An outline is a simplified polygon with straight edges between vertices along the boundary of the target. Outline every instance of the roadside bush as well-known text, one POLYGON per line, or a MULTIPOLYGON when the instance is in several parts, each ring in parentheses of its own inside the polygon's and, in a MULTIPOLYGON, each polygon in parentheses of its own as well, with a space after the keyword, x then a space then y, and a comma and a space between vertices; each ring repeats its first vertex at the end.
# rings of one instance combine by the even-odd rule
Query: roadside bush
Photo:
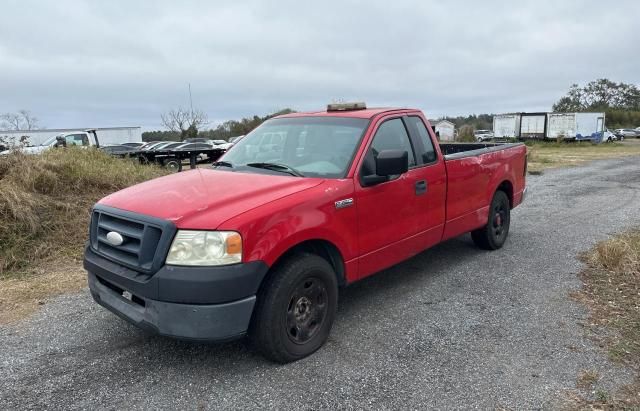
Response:
POLYGON ((112 192, 167 173, 160 168, 140 165, 136 161, 113 158, 98 150, 69 149, 53 150, 37 156, 18 153, 0 157, 0 277, 6 277, 10 273, 22 270, 36 261, 47 261, 60 254, 71 257, 79 256, 87 236, 90 207, 100 198, 112 192))
POLYGON ((466 125, 462 125, 464 126, 460 127, 456 141, 463 142, 475 142, 474 132, 474 128, 472 126, 466 125))

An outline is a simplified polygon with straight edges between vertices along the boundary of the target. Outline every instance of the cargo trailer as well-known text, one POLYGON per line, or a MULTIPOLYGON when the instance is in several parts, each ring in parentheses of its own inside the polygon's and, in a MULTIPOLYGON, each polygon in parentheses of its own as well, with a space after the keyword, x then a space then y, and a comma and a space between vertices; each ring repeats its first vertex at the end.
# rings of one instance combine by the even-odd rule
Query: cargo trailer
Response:
POLYGON ((519 137, 522 139, 544 139, 546 135, 547 123, 547 113, 522 113, 520 116, 520 133, 519 137))
POLYGON ((493 118, 493 130, 494 138, 518 138, 520 135, 520 114, 514 113, 512 114, 505 114, 495 115, 493 118))
POLYGON ((547 113, 547 129, 546 138, 551 139, 556 139, 560 138, 570 140, 590 140, 596 142, 601 142, 605 131, 605 113, 547 113))

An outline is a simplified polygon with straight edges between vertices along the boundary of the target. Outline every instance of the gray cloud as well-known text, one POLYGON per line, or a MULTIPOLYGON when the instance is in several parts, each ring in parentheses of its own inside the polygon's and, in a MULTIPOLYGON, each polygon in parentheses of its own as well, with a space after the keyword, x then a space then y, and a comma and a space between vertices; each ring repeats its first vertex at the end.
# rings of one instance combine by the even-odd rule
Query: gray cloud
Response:
POLYGON ((462 2, 409 1, 383 2, 365 1, 281 2, 161 1, 148 2, 114 1, 32 1, 4 1, 0 27, 0 112, 28 108, 41 118, 42 124, 52 127, 137 125, 160 129, 159 114, 173 106, 188 104, 187 83, 192 83, 194 104, 206 111, 213 120, 225 120, 290 107, 301 110, 316 109, 336 98, 365 100, 371 105, 422 107, 430 116, 524 110, 546 110, 575 82, 584 82, 601 77, 638 84, 640 60, 636 44, 640 3, 636 1, 615 1, 604 6, 598 1, 462 2))

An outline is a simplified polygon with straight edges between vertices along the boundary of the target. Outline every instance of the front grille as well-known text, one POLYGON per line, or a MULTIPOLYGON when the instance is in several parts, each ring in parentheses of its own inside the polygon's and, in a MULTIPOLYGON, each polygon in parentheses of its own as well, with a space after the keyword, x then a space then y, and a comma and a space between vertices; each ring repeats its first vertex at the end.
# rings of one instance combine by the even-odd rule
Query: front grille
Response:
POLYGON ((164 260, 175 231, 173 224, 167 221, 112 208, 103 206, 96 206, 93 211, 91 220, 90 241, 92 249, 97 253, 113 261, 138 271, 149 273, 157 270, 164 260), (124 241, 119 245, 115 245, 106 240, 109 232, 115 232, 121 235, 124 241))

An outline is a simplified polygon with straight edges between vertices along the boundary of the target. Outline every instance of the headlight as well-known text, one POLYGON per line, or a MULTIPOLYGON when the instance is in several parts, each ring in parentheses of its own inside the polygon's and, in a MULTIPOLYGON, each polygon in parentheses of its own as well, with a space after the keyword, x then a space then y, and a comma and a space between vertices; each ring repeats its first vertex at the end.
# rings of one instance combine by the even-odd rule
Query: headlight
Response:
POLYGON ((179 230, 174 239, 167 257, 166 264, 177 265, 212 266, 240 263, 242 259, 242 239, 239 233, 235 232, 221 231, 203 231, 179 230))

